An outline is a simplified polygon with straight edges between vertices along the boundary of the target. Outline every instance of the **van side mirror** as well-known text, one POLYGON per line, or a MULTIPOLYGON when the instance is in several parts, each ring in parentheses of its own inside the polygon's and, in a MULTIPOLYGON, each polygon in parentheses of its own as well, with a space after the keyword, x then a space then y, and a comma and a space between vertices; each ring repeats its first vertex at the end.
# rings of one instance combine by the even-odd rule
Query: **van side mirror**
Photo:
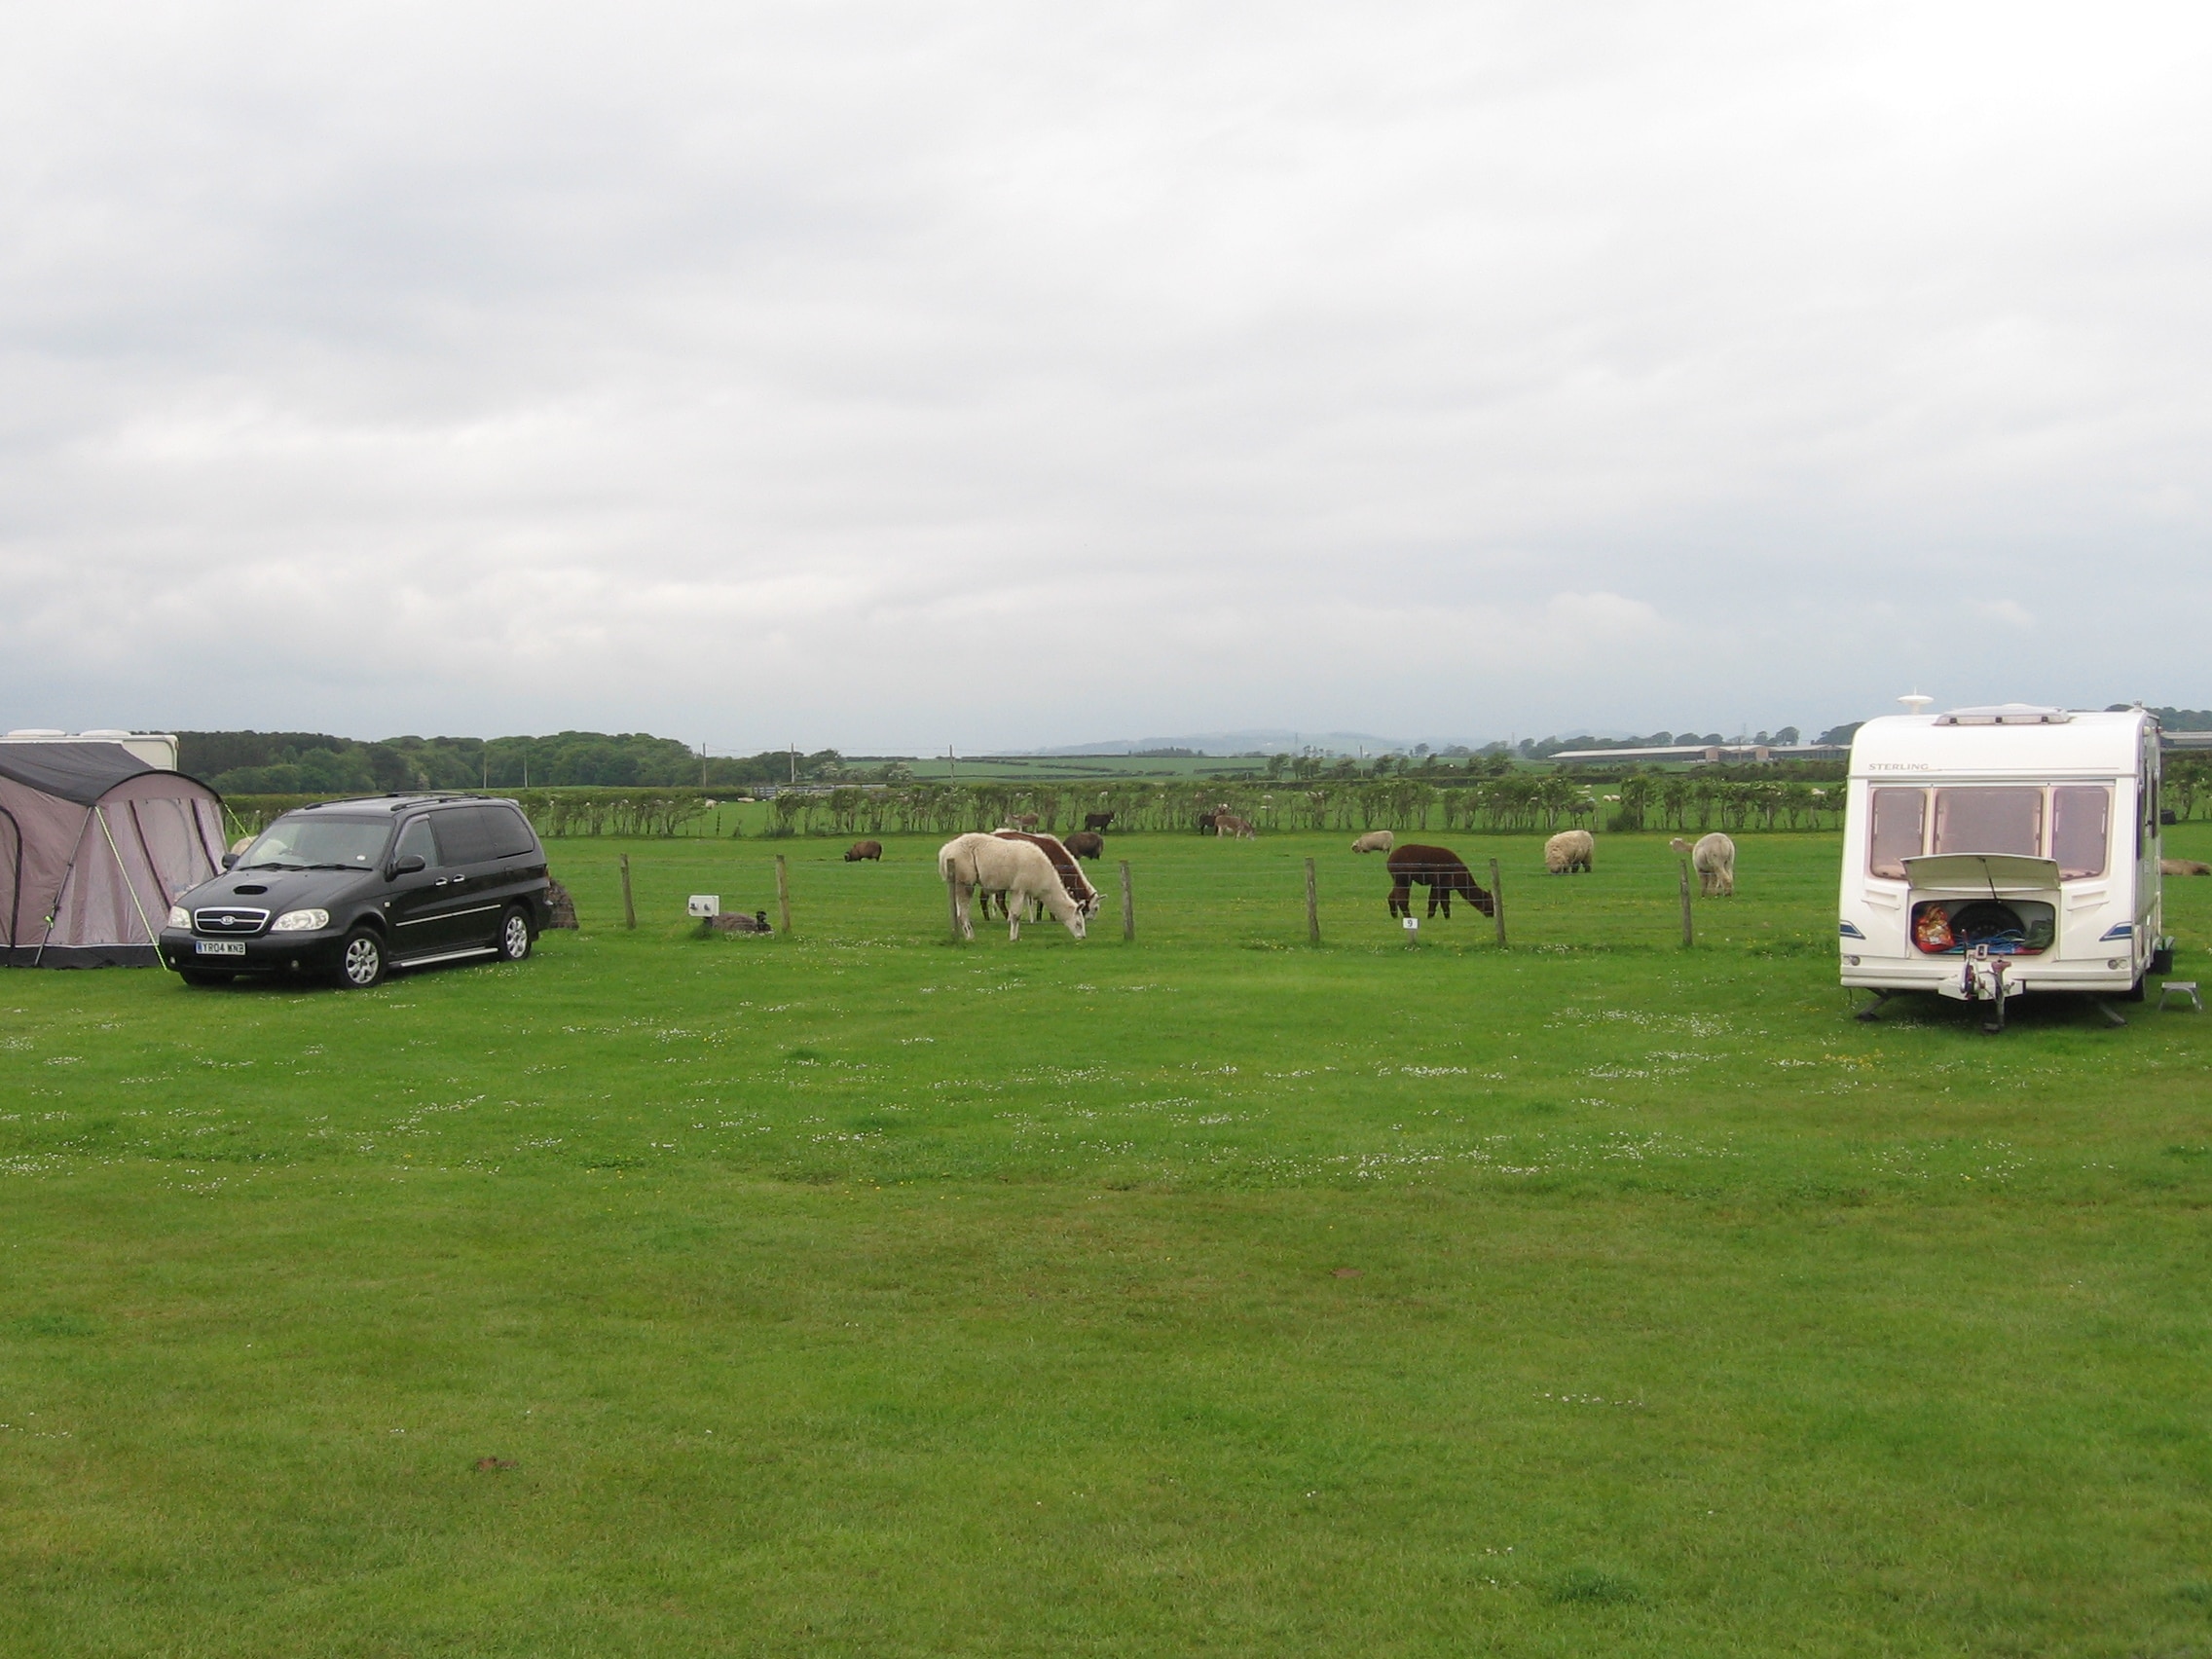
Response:
POLYGON ((220 866, 222 870, 229 871, 238 864, 240 855, 236 852, 226 851, 220 857, 220 866))
POLYGON ((394 861, 387 871, 387 879, 396 879, 401 876, 421 871, 427 867, 425 859, 419 855, 408 855, 394 861))

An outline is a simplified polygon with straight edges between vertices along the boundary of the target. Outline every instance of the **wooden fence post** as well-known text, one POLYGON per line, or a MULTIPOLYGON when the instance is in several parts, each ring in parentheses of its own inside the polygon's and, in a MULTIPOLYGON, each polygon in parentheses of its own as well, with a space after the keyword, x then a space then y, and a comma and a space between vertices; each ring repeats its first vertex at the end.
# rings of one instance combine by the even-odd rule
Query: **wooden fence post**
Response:
POLYGON ((629 855, 620 855, 619 863, 625 929, 635 931, 637 924, 633 896, 629 855))
POLYGON ((957 887, 955 879, 948 874, 946 880, 949 921, 952 939, 957 942, 964 938, 961 930, 957 895, 957 887))
POLYGON ((1305 860, 1306 904, 1309 943, 1317 945, 1322 941, 1317 910, 1317 896, 1315 860, 1309 857, 1305 860))
POLYGON ((1694 945, 1692 901, 1690 887, 1690 865, 1686 859, 1679 863, 1679 898, 1683 947, 1690 948, 1694 945))
POLYGON ((788 936, 792 931, 787 861, 784 855, 775 856, 775 871, 781 932, 788 936))
POLYGON ((1125 942, 1133 941, 1135 935, 1132 878, 1129 862, 1124 860, 1119 864, 1122 895, 1123 936, 1125 942))
POLYGON ((1507 935, 1505 909, 1503 900, 1499 861, 1493 857, 1490 862, 1495 942, 1501 949, 1507 945, 1507 935))

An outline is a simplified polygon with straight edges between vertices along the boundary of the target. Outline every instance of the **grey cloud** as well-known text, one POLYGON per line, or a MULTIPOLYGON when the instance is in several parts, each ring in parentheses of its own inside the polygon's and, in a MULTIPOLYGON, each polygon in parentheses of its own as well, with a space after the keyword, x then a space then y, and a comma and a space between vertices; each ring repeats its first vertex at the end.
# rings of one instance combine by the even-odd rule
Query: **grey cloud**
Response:
POLYGON ((928 9, 855 4, 782 8, 91 8, 49 17, 0 71, 0 723, 322 725, 345 731, 645 726, 738 748, 792 738, 862 749, 1053 743, 1077 732, 1270 725, 1493 734, 1515 730, 1851 719, 1916 682, 1940 696, 2212 702, 2203 668, 2149 642, 2206 602, 2206 21, 2179 8, 1647 6, 1124 9, 1100 18, 992 4, 928 9))

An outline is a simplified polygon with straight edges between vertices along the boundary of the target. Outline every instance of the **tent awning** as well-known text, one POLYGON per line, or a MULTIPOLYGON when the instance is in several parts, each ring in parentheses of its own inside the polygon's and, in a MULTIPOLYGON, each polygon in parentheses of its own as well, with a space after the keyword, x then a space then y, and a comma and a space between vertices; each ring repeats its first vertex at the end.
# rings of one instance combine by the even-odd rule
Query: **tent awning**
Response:
POLYGON ((0 776, 52 795, 85 806, 94 805, 117 784, 145 773, 161 771, 119 744, 95 741, 17 743, 0 742, 0 776))

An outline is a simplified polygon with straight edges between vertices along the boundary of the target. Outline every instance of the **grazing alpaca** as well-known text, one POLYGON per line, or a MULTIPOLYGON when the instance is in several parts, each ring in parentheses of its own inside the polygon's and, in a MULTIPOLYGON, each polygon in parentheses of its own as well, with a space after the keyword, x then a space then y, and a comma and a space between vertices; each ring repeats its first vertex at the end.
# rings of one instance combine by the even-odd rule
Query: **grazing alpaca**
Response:
POLYGON ((1034 813, 1009 815, 1003 822, 1002 828, 1024 830, 1034 830, 1040 822, 1040 816, 1034 813))
POLYGON ((1545 844, 1543 855, 1546 870, 1553 874, 1594 871, 1594 837, 1589 830, 1574 830, 1554 834, 1545 844))
POLYGON ((1702 836, 1694 845, 1680 837, 1672 838, 1669 845, 1678 856, 1687 857, 1700 878, 1701 895, 1705 897, 1732 897, 1734 891, 1736 848, 1732 839, 1724 833, 1713 832, 1702 836))
POLYGON ((1391 916, 1411 916, 1410 885, 1420 884, 1430 888, 1426 914, 1433 919, 1440 904, 1447 919, 1451 916, 1451 896, 1457 892, 1486 916, 1495 914, 1492 896, 1477 885, 1464 863, 1448 848, 1411 844, 1391 851, 1386 864, 1394 883, 1387 899, 1391 916))
POLYGON ((951 885, 954 912, 963 938, 974 939, 971 901, 977 892, 1001 894, 1007 903, 1010 940, 1018 940, 1022 910, 1031 903, 1039 903, 1079 940, 1086 937, 1085 919, 1045 852, 1027 840, 974 833, 958 836, 940 849, 939 862, 941 876, 951 885))
POLYGON ((1388 853, 1394 845, 1394 833, 1385 830, 1370 831, 1361 835, 1352 843, 1351 850, 1356 854, 1379 852, 1388 853))
POLYGON ((2212 876, 2212 865, 2201 862, 2173 859, 2160 859, 2160 874, 2167 876, 2212 876))
POLYGON ((1214 814, 1215 831, 1217 835, 1252 839, 1256 839, 1256 828, 1247 820, 1225 809, 1214 814))
POLYGON ((1069 852, 1079 858, 1096 860, 1102 857, 1105 845, 1103 836, 1093 831, 1086 830, 1072 833, 1064 838, 1064 844, 1069 852))
POLYGON ((1087 918, 1095 914, 1099 903, 1099 896, 1082 871, 1070 849, 1057 838, 1047 834, 1002 830, 994 832, 1000 839, 1016 839, 1037 846, 1051 863, 1069 896, 1087 918))
POLYGON ((880 842, 872 839, 866 839, 855 842, 844 856, 844 862, 881 861, 883 849, 880 842))

